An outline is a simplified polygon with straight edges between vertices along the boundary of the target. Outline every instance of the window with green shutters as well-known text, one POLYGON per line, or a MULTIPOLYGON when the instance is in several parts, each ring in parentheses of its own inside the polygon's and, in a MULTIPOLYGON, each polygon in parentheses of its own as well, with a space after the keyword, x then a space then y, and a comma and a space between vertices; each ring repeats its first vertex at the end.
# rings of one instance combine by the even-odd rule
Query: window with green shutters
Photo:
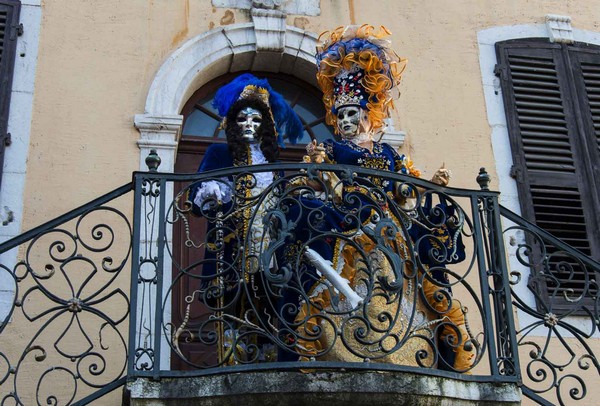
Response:
MULTIPOLYGON (((498 62, 496 71, 501 83, 513 158, 512 175, 517 181, 522 212, 524 217, 589 256, 600 260, 600 47, 583 44, 563 44, 551 43, 546 39, 525 39, 496 43, 498 62)), ((569 304, 561 290, 575 296, 585 290, 585 274, 574 262, 575 275, 559 273, 560 254, 550 266, 559 283, 548 282, 541 290, 539 300, 553 300, 553 309, 569 310, 569 304)), ((531 255, 534 261, 541 259, 542 251, 530 240, 534 250, 531 255)), ((552 254, 556 249, 550 246, 546 254, 552 254)))
POLYGON ((19 22, 20 1, 14 0, 0 0, 0 183, 4 159, 5 148, 10 142, 10 136, 8 133, 8 119, 11 95, 12 81, 15 59, 17 38, 21 29, 19 22))

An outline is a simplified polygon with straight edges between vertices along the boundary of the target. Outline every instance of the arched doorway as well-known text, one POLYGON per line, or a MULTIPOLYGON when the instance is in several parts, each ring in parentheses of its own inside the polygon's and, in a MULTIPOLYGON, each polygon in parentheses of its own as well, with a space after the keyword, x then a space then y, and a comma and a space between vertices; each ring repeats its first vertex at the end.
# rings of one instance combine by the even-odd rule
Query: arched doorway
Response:
MULTIPOLYGON (((316 86, 314 53, 317 39, 315 34, 293 27, 287 26, 279 20, 286 16, 273 16, 275 24, 266 24, 270 27, 280 27, 273 32, 266 30, 277 38, 279 46, 274 48, 267 40, 272 36, 265 36, 265 30, 258 33, 254 24, 250 22, 229 25, 210 30, 188 40, 168 56, 157 71, 148 92, 143 112, 134 116, 134 124, 140 135, 137 143, 140 149, 139 167, 142 172, 148 170, 145 161, 151 150, 155 150, 161 158, 160 172, 174 172, 178 146, 184 154, 186 150, 186 141, 178 143, 183 126, 183 108, 195 92, 215 80, 223 79, 232 72, 252 71, 256 72, 267 71, 276 73, 280 72, 316 86)), ((173 254, 171 241, 178 239, 178 234, 167 225, 167 235, 175 237, 167 242, 161 271, 164 285, 170 288, 173 265, 171 254, 180 255, 177 251, 173 254)), ((155 317, 154 312, 148 312, 135 319, 136 331, 147 340, 155 340, 153 336, 148 337, 145 326, 151 324, 155 317)), ((162 339, 161 364, 170 365, 172 358, 166 339, 162 339)), ((195 172, 201 156, 193 151, 187 151, 195 155, 188 170, 178 166, 177 171, 195 172)), ((149 307, 157 299, 151 295, 138 298, 138 308, 149 307)), ((167 300, 163 310, 165 324, 171 325, 171 300, 167 300)), ((167 196, 173 196, 173 187, 169 182, 165 191, 167 196)), ((143 244, 158 244, 156 239, 143 244)), ((136 344, 143 348, 145 342, 141 341, 136 344)), ((215 81, 215 88, 219 86, 215 81)))

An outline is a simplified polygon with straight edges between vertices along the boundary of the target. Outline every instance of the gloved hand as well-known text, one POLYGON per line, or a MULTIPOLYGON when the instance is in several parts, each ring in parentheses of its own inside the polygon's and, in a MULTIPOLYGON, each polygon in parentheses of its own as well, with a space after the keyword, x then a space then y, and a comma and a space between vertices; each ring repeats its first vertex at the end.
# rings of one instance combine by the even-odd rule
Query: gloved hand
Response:
POLYGON ((211 181, 213 182, 207 182, 205 190, 206 197, 212 196, 216 198, 217 200, 221 201, 223 196, 220 187, 217 182, 211 181))
POLYGON ((452 173, 449 169, 445 168, 445 163, 442 164, 442 165, 436 172, 433 176, 431 180, 431 182, 435 183, 442 186, 447 186, 449 183, 451 176, 452 178, 452 173))
POLYGON ((223 198, 222 192, 218 182, 214 181, 209 181, 204 183, 197 191, 196 195, 194 198, 194 202, 197 206, 202 207, 205 202, 207 198, 212 197, 221 202, 223 198))
POLYGON ((312 142, 307 144, 306 147, 307 155, 304 156, 304 162, 309 163, 322 163, 326 160, 326 156, 325 149, 323 143, 317 144, 317 140, 313 140, 312 142))

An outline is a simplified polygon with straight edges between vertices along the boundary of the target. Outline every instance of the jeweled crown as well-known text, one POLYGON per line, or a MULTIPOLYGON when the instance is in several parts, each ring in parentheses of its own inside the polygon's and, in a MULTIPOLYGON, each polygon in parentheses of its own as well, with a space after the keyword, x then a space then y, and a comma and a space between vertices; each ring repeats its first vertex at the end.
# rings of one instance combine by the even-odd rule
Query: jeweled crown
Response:
POLYGON ((254 85, 246 85, 240 95, 238 100, 251 98, 254 97, 258 98, 266 104, 270 108, 269 98, 270 96, 268 89, 254 85))
POLYGON ((333 108, 335 113, 341 106, 355 105, 365 109, 367 104, 369 95, 362 84, 362 80, 364 76, 364 71, 357 66, 355 64, 351 70, 344 70, 334 78, 333 85, 334 103, 333 108))

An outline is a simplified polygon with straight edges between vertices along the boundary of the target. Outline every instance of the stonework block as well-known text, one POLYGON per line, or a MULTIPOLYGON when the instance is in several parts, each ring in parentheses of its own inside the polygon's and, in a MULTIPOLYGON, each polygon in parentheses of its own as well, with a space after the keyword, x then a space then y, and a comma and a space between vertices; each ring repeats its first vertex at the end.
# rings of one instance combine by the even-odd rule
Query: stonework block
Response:
POLYGON ((287 14, 296 15, 318 16, 321 12, 320 7, 320 0, 286 0, 288 1, 279 0, 212 0, 212 4, 214 7, 225 8, 231 8, 244 9, 248 10, 252 8, 279 8, 287 14))
POLYGON ((37 64, 38 45, 39 41, 41 18, 41 9, 39 6, 23 5, 20 14, 20 20, 24 27, 23 35, 18 37, 17 44, 12 90, 22 92, 33 92, 35 87, 35 72, 37 64))
POLYGON ((276 72, 280 71, 279 67, 280 67, 282 57, 282 53, 276 52, 259 52, 253 62, 252 70, 255 71, 276 72))
POLYGON ((147 171, 148 169, 145 163, 145 159, 151 150, 155 149, 161 160, 161 164, 157 170, 161 172, 174 172, 174 165, 175 151, 177 147, 177 141, 182 128, 183 116, 178 115, 164 116, 156 116, 145 114, 136 114, 134 120, 134 125, 140 132, 141 137, 138 141, 138 145, 140 149, 140 170, 147 171))
POLYGON ((246 71, 251 70, 256 56, 256 52, 245 52, 241 53, 235 53, 232 58, 231 65, 229 71, 232 72, 246 71))
POLYGON ((381 139, 381 141, 389 144, 396 150, 402 146, 404 142, 406 135, 404 131, 395 130, 392 125, 392 128, 386 130, 381 139))
POLYGON ((194 378, 169 378, 158 381, 147 379, 139 379, 128 383, 131 405, 226 405, 239 404, 264 406, 289 404, 298 405, 326 404, 334 406, 351 404, 355 406, 370 406, 375 404, 416 405, 520 405, 521 393, 516 383, 480 382, 471 382, 447 377, 431 376, 406 372, 374 372, 358 371, 339 372, 333 371, 308 373, 289 371, 255 372, 210 375, 194 378))
POLYGON ((25 174, 27 166, 27 157, 29 146, 32 112, 33 94, 26 92, 17 92, 13 91, 11 95, 11 101, 8 125, 8 131, 11 135, 11 145, 6 148, 3 173, 18 173, 25 174))
POLYGON ((285 46, 286 21, 285 20, 286 14, 279 10, 261 9, 253 8, 251 12, 255 28, 256 38, 256 45, 257 51, 275 51, 282 52, 285 46))
POLYGON ((236 52, 240 48, 244 48, 249 45, 255 46, 257 40, 255 32, 252 28, 255 26, 251 23, 241 25, 229 26, 223 29, 223 33, 228 41, 228 47, 231 47, 232 51, 236 52))
POLYGON ((574 43, 573 30, 571 24, 571 17, 567 16, 555 15, 550 14, 546 16, 546 25, 548 30, 548 34, 551 42, 568 43, 574 43))

